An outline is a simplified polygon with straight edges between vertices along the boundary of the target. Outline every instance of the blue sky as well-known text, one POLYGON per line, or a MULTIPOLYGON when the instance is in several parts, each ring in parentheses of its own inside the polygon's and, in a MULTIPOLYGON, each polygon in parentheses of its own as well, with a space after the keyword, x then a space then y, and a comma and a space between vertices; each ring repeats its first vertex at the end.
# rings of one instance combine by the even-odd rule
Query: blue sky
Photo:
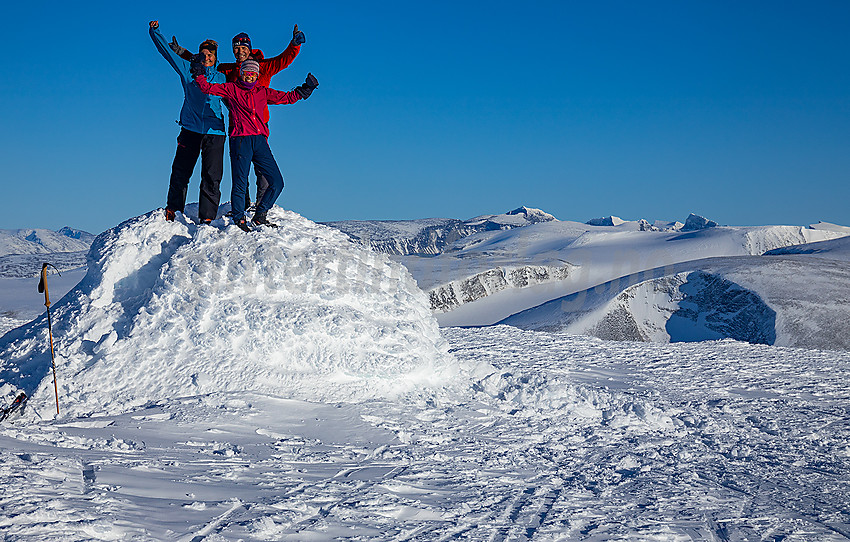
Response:
MULTIPOLYGON (((183 95, 178 78, 149 40, 148 20, 159 19, 163 33, 192 49, 207 37, 220 41, 220 61, 232 61, 231 36, 245 30, 268 56, 285 48, 296 22, 308 39, 295 63, 272 79, 272 87, 289 91, 312 70, 321 84, 309 101, 271 108, 270 144, 287 182, 278 204, 316 220, 466 217, 503 212, 522 205, 542 208, 562 219, 583 221, 610 213, 628 219, 683 219, 692 211, 724 224, 806 224, 822 220, 850 225, 850 2, 667 1, 647 2, 274 2, 18 3, 4 8, 7 71, 0 83, 5 123, 0 135, 4 194, 0 228, 73 226, 96 233, 125 219, 164 205, 183 95)), ((198 169, 189 188, 189 201, 198 201, 198 169)), ((230 180, 228 160, 221 192, 229 200, 230 180)))

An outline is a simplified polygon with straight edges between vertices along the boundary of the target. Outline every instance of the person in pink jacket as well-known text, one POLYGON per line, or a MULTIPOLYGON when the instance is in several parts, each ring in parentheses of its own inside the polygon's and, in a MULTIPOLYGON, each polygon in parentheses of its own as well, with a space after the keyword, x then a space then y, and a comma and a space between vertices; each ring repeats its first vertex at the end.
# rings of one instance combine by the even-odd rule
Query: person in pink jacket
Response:
POLYGON ((248 175, 251 163, 269 182, 269 188, 258 203, 252 221, 254 226, 264 225, 277 227, 268 221, 266 215, 279 196, 283 188, 283 177, 268 145, 269 128, 264 119, 268 118, 268 104, 292 104, 299 100, 308 98, 319 83, 312 74, 308 74, 305 83, 290 92, 284 92, 257 84, 260 68, 255 60, 247 60, 240 65, 240 79, 235 82, 212 84, 207 81, 203 70, 193 68, 193 74, 200 90, 205 93, 228 99, 231 123, 229 131, 232 180, 231 203, 235 224, 245 231, 250 231, 245 214, 245 197, 248 185, 248 175))

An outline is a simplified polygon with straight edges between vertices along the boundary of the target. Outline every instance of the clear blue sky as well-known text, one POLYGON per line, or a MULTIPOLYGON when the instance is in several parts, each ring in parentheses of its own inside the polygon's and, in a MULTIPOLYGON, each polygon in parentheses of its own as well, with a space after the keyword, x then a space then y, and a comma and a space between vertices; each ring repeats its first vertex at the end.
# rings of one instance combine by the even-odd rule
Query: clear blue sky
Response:
MULTIPOLYGON (((321 83, 309 101, 272 107, 270 143, 287 182, 279 204, 317 221, 348 219, 466 218, 525 205, 542 208, 562 219, 581 220, 612 214, 629 219, 683 219, 693 211, 725 224, 805 224, 821 220, 850 224, 850 1, 727 1, 375 2, 171 2, 17 2, 4 7, 5 75, 0 82, 4 110, 0 144, 4 193, 0 228, 73 226, 96 233, 123 220, 164 205, 183 95, 177 75, 156 51, 148 35, 148 20, 159 19, 163 33, 192 49, 207 37, 220 42, 220 61, 233 61, 229 40, 241 30, 249 33, 255 46, 274 56, 287 45, 296 22, 308 39, 295 63, 272 79, 272 86, 289 91, 311 70, 321 83)), ((222 184, 223 200, 230 199, 229 160, 222 184)), ((189 201, 198 201, 198 169, 189 188, 189 201)))

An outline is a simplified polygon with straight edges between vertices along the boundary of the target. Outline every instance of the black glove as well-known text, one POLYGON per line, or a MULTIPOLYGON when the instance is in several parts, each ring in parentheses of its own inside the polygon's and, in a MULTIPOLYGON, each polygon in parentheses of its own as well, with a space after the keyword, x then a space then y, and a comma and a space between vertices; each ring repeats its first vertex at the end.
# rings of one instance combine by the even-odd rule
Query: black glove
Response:
POLYGON ((303 99, 307 99, 311 94, 314 89, 318 87, 318 81, 312 73, 308 73, 305 83, 295 89, 303 99))
POLYGON ((297 45, 299 45, 305 43, 306 39, 304 33, 301 31, 297 31, 299 32, 296 32, 293 38, 293 42, 297 45))
POLYGON ((187 50, 183 47, 179 45, 176 39, 176 36, 172 36, 172 41, 169 45, 173 52, 179 56, 182 56, 187 50))
POLYGON ((195 77, 206 74, 206 68, 203 64, 205 57, 200 54, 194 54, 191 60, 190 69, 191 74, 195 77))

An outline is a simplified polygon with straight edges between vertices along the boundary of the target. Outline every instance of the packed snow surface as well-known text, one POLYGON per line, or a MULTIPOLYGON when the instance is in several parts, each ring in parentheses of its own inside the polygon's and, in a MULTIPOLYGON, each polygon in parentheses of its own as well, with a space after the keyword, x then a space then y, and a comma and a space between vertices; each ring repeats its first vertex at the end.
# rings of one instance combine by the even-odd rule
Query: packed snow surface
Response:
POLYGON ((850 354, 747 344, 733 341, 667 344, 617 342, 500 327, 443 330, 459 362, 491 366, 465 386, 413 391, 393 400, 377 399, 356 403, 318 403, 236 392, 173 398, 128 413, 51 421, 17 418, 0 425, 0 538, 17 541, 102 540, 251 541, 373 540, 377 541, 516 540, 562 541, 834 541, 850 539, 850 427, 850 354))
MULTIPOLYGON (((221 218, 208 228, 182 219, 166 223, 161 210, 133 218, 97 237, 88 256, 88 272, 78 286, 51 308, 63 415, 121 412, 173 397, 228 391, 249 392, 309 400, 355 400, 398 393, 420 384, 438 382, 455 375, 451 356, 428 307, 427 298, 403 267, 349 240, 340 232, 311 222, 294 213, 275 209, 270 215, 280 222, 280 229, 263 228, 248 235, 221 218)), ((33 401, 43 413, 50 413, 54 395, 45 315, 7 334, 0 341, 0 382, 34 394, 33 401)))

